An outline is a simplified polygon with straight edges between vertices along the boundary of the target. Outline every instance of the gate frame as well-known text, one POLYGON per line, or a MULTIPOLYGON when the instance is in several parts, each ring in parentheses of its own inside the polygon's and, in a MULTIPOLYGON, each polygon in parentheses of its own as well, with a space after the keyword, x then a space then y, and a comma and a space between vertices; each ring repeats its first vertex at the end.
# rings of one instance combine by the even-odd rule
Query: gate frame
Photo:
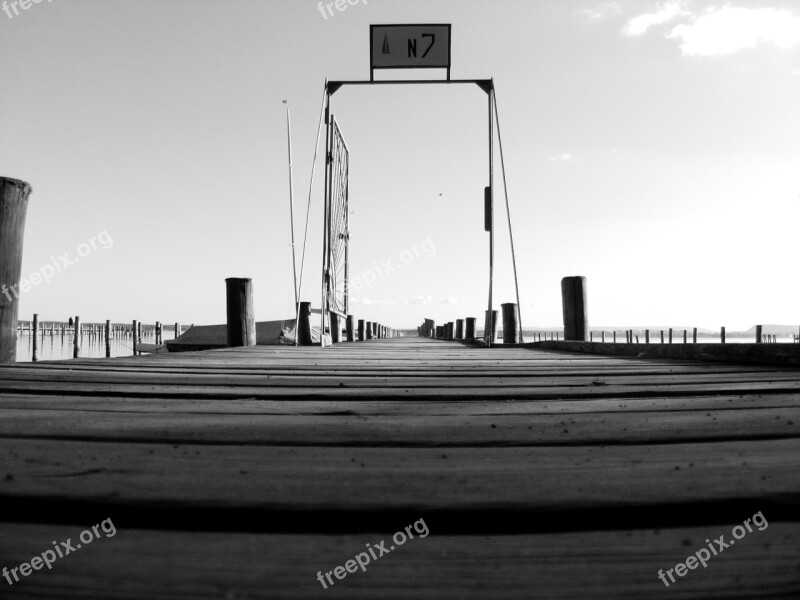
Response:
MULTIPOLYGON (((327 268, 330 264, 330 246, 327 233, 330 227, 330 204, 331 200, 330 177, 332 166, 330 153, 332 118, 331 108, 333 95, 344 86, 416 85, 462 85, 467 84, 476 85, 488 96, 489 138, 489 166, 488 207, 484 210, 488 214, 489 250, 489 276, 488 307, 484 322, 484 345, 490 348, 494 342, 492 334, 494 328, 491 323, 493 312, 494 239, 494 127, 495 91, 493 79, 450 79, 446 80, 335 80, 326 82, 324 116, 326 127, 326 145, 325 220, 323 235, 322 305, 321 310, 321 345, 325 345, 325 333, 326 325, 329 321, 328 298, 326 283, 327 268)), ((345 292, 345 305, 349 308, 349 216, 347 217, 348 237, 344 288, 345 292)))

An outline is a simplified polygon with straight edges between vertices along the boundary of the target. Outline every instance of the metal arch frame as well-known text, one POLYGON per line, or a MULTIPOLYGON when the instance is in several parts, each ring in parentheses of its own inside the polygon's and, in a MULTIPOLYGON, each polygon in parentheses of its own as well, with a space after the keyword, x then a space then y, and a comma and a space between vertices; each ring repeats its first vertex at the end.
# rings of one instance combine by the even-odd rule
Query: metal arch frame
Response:
MULTIPOLYGON (((491 322, 493 311, 494 239, 494 170, 493 166, 494 152, 494 119, 495 103, 493 79, 450 79, 448 74, 448 80, 332 80, 326 82, 325 110, 326 138, 325 224, 324 228, 323 255, 321 329, 321 341, 324 346, 324 335, 328 316, 326 279, 330 248, 328 236, 330 214, 329 210, 331 177, 331 130, 333 121, 331 112, 332 96, 340 89, 345 86, 416 85, 476 85, 488 96, 489 187, 490 209, 489 238, 489 275, 488 308, 485 320, 484 341, 486 347, 490 347, 494 341, 492 334, 494 328, 491 322)), ((349 265, 346 269, 345 294, 346 298, 349 286, 348 276, 349 265)), ((349 214, 347 228, 349 233, 349 214)))

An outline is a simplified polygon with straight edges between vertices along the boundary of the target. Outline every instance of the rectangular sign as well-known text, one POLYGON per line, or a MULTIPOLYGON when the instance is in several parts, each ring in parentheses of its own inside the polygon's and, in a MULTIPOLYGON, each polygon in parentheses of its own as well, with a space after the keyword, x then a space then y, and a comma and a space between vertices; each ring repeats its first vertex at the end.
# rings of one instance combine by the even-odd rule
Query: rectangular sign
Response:
POLYGON ((430 24, 428 25, 371 25, 370 35, 371 39, 371 69, 432 68, 450 68, 451 48, 451 24, 430 24))

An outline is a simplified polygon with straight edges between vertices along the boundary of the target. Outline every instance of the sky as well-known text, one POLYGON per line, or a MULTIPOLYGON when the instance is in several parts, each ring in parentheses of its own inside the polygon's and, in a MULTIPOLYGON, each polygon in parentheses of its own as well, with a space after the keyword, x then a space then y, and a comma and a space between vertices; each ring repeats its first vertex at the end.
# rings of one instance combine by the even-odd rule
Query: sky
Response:
MULTIPOLYGON (((325 80, 369 80, 369 24, 451 23, 453 79, 494 78, 520 291, 521 314, 524 327, 561 326, 560 279, 586 275, 591 326, 660 326, 745 329, 757 323, 800 324, 800 280, 794 272, 800 211, 800 3, 790 0, 685 1, 449 0, 352 0, 329 9, 311 0, 33 0, 0 3, 0 173, 32 184, 25 234, 22 276, 36 282, 19 299, 19 319, 61 320, 79 314, 83 321, 224 323, 226 277, 252 277, 257 321, 293 315, 286 106, 291 108, 295 223, 298 271, 305 242, 301 299, 320 307, 323 215, 322 162, 318 159, 313 188, 310 181, 325 80)), ((489 294, 488 235, 483 228, 483 189, 488 183, 488 124, 486 95, 477 86, 402 86, 344 87, 333 96, 332 109, 350 150, 351 313, 400 328, 417 326, 426 317, 442 322, 484 314, 489 294)), ((496 213, 495 306, 516 300, 498 144, 495 154, 496 213)), ((445 78, 444 71, 376 71, 376 79, 445 78)))

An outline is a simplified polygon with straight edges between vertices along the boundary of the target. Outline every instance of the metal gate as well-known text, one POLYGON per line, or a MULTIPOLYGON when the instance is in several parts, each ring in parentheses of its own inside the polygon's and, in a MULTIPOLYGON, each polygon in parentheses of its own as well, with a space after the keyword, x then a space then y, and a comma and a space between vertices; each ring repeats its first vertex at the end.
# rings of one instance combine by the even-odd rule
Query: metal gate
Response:
POLYGON ((349 305, 348 292, 349 270, 349 208, 348 197, 349 151, 335 119, 331 114, 328 127, 327 156, 325 194, 325 227, 323 261, 323 327, 327 326, 327 316, 333 312, 344 319, 348 313, 349 305))

